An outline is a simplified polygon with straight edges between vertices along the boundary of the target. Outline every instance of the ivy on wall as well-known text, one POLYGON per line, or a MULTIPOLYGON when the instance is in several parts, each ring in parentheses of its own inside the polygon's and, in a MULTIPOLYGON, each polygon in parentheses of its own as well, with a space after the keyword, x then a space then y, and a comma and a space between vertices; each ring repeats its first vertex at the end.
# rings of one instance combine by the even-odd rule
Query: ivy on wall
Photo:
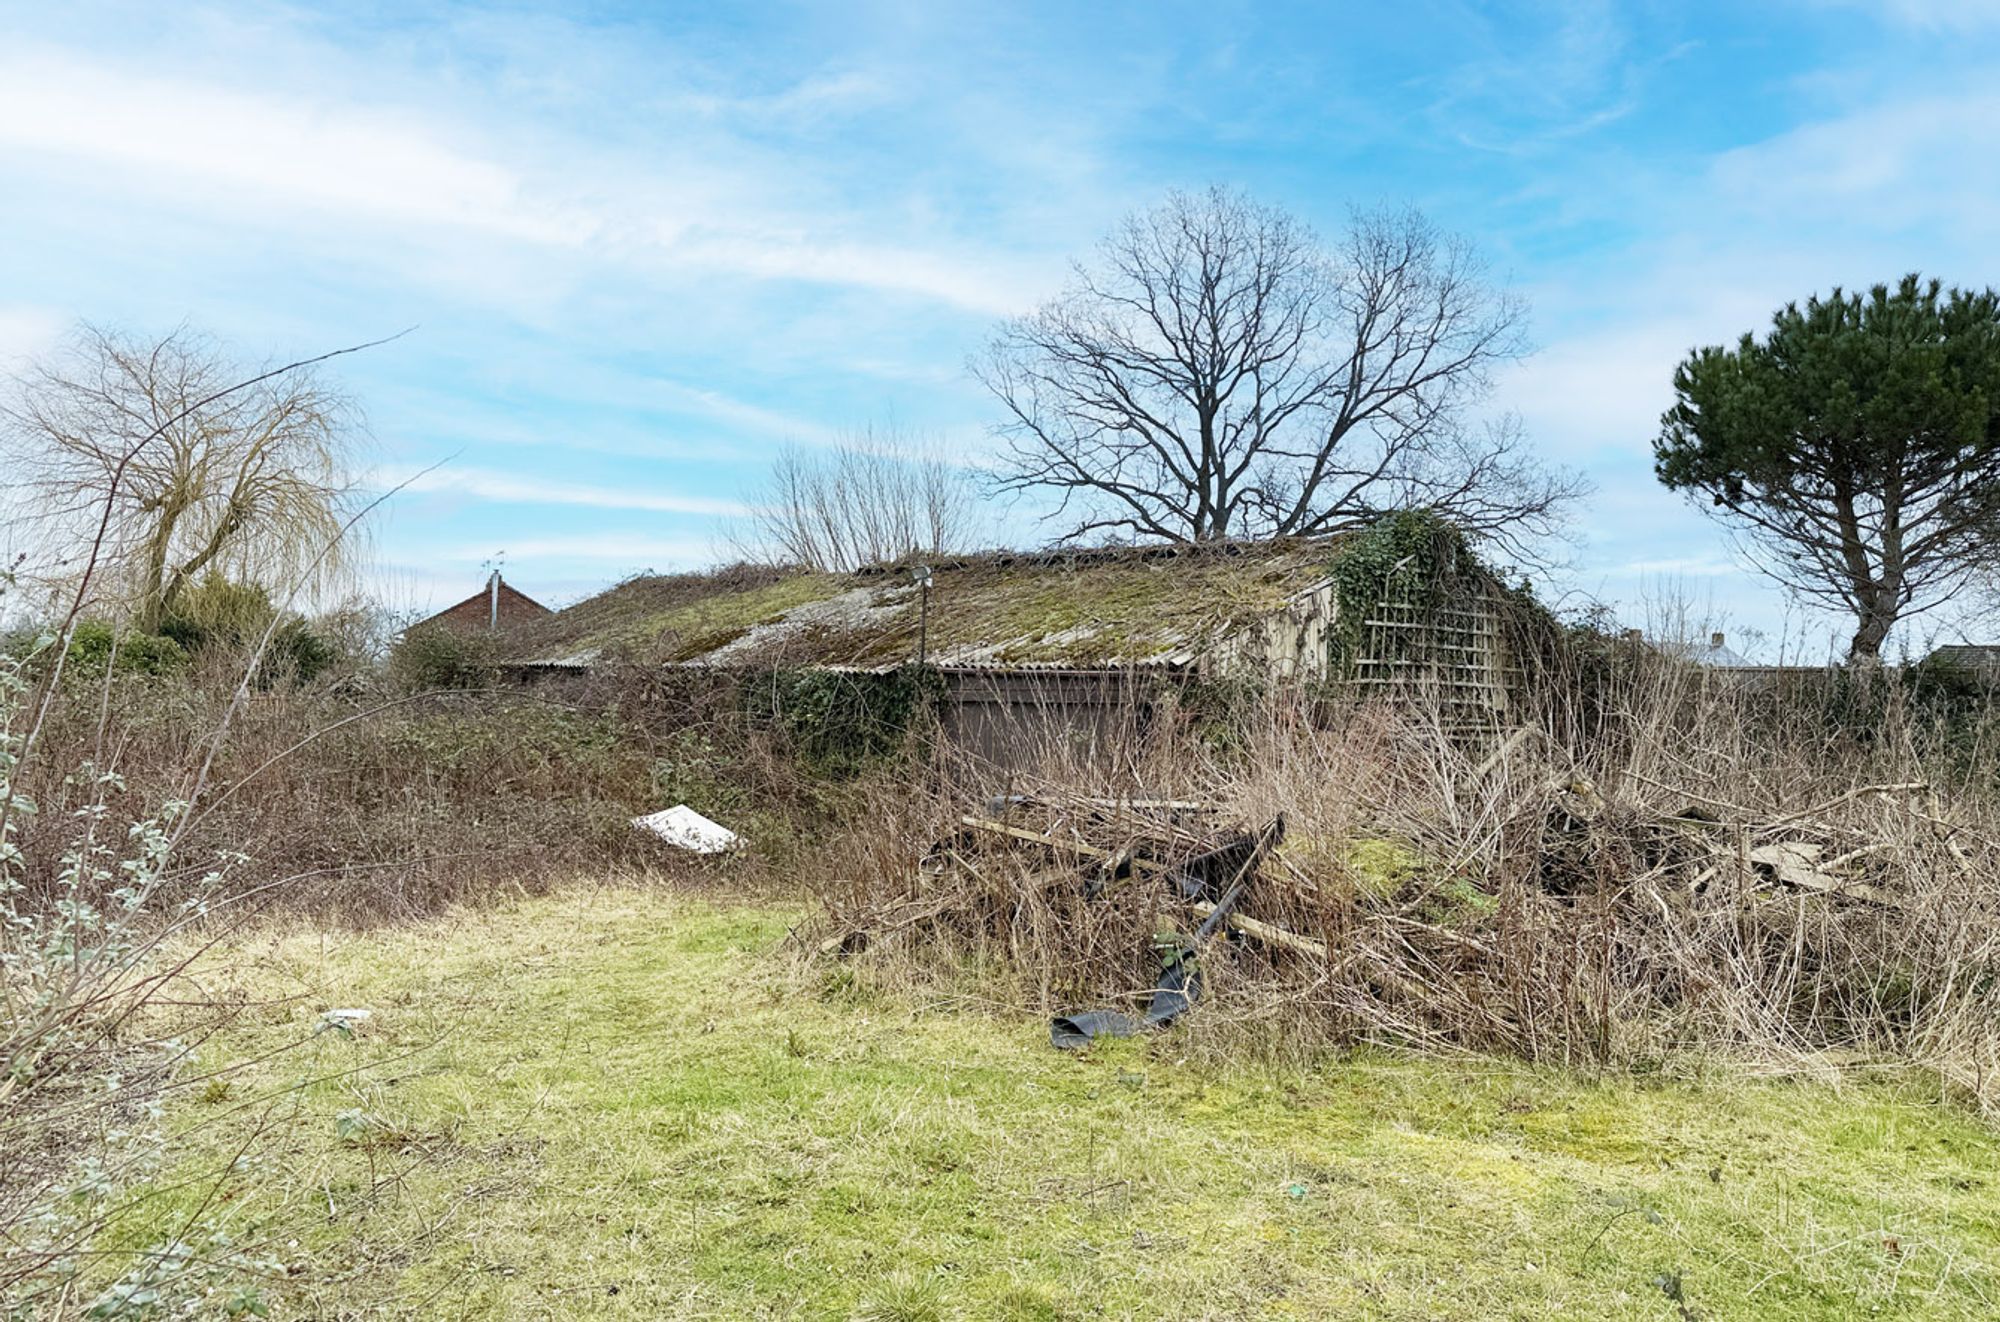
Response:
POLYGON ((1437 515, 1422 510, 1388 514, 1344 542, 1331 568, 1336 608, 1334 625, 1329 638, 1331 674, 1348 675, 1356 662, 1366 622, 1379 604, 1391 601, 1420 608, 1438 605, 1466 587, 1478 572, 1478 562, 1458 529, 1437 515))
POLYGON ((813 669, 782 670, 744 688, 753 715, 765 718, 786 732, 800 760, 815 773, 836 778, 852 776, 868 765, 902 750, 911 728, 936 705, 943 679, 935 669, 908 665, 882 674, 813 669))

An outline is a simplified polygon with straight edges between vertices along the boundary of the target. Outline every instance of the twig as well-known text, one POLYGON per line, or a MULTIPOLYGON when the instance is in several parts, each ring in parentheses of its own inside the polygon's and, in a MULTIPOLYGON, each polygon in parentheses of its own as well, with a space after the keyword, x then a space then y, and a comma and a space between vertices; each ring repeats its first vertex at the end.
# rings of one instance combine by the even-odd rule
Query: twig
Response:
POLYGON ((1818 816, 1844 803, 1866 796, 1922 792, 1930 789, 1929 783, 1918 781, 1859 786, 1812 807, 1776 817, 1764 825, 1760 830, 1769 831, 1791 823, 1818 816))
MULTIPOLYGON (((1275 926, 1238 913, 1230 913, 1225 920, 1228 925, 1263 942, 1324 960, 1330 958, 1330 951, 1326 945, 1275 926)), ((1206 919, 1216 912, 1217 906, 1209 902, 1197 900, 1190 902, 1190 907, 1199 915, 1206 919)))

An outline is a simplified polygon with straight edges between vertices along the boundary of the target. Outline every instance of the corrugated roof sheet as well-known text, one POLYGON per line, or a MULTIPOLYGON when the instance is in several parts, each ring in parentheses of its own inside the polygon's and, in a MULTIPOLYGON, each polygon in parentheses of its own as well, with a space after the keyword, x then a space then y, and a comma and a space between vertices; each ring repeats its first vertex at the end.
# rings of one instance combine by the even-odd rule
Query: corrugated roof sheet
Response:
POLYGON ((1245 622, 1266 616, 1328 577, 1331 542, 1296 540, 1193 548, 1141 548, 967 557, 933 565, 928 610, 909 566, 834 575, 740 568, 718 574, 636 578, 539 623, 529 633, 522 664, 569 667, 621 652, 640 660, 703 666, 814 665, 879 670, 915 661, 922 631, 929 662, 947 668, 1047 669, 1185 665, 1245 622))
POLYGON ((1763 665, 1752 661, 1724 643, 1663 640, 1654 644, 1659 650, 1677 659, 1716 669, 1761 669, 1763 665))
POLYGON ((1974 669, 1991 669, 2000 668, 2000 644, 1944 644, 1935 647, 1929 655, 1930 658, 1974 669))

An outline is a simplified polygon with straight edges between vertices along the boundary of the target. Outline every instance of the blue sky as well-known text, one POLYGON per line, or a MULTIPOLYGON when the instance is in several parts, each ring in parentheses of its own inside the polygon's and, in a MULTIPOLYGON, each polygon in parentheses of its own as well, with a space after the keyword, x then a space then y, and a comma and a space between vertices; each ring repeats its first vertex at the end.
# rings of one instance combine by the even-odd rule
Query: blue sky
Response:
POLYGON ((997 414, 964 367, 1001 317, 1031 309, 1119 216, 1175 187, 1232 184, 1335 230, 1351 206, 1412 203, 1471 238, 1532 307, 1537 354, 1504 376, 1496 406, 1517 410, 1546 457, 1587 469, 1598 490, 1580 516, 1575 568, 1553 590, 1611 599, 1636 621, 1647 597, 1680 592, 1743 628, 1821 648, 1827 631, 1744 570, 1714 526, 1652 481, 1649 443, 1680 355, 1760 325, 1783 300, 1918 269, 1961 284, 2000 282, 2000 3, 1547 4, 1253 5, 1244 4, 428 5, 24 4, 0 0, 0 366, 46 351, 76 319, 149 330, 191 320, 256 357, 313 351, 416 326, 402 341, 343 362, 338 377, 363 403, 384 480, 451 458, 392 504, 378 531, 381 588, 412 605, 464 596, 503 547, 512 582, 559 602, 636 571, 707 563, 778 446, 827 443, 872 421, 934 434, 976 464, 997 414))

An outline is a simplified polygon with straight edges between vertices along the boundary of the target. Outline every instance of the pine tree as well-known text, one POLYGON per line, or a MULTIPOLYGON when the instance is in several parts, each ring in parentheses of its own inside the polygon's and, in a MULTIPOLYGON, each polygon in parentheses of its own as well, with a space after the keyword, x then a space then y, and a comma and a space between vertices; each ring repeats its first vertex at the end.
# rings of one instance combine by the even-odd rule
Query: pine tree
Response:
POLYGON ((1762 342, 1747 333, 1735 348, 1711 347, 1693 352, 1675 371, 1676 404, 1665 415, 1655 445, 1656 473, 1663 484, 1699 499, 1748 543, 1758 568, 1810 603, 1845 610, 1855 618, 1849 662, 1874 663, 1897 622, 1952 599, 2000 554, 2000 295, 1949 289, 1911 274, 1893 288, 1879 284, 1865 295, 1841 291, 1780 310, 1762 342))

